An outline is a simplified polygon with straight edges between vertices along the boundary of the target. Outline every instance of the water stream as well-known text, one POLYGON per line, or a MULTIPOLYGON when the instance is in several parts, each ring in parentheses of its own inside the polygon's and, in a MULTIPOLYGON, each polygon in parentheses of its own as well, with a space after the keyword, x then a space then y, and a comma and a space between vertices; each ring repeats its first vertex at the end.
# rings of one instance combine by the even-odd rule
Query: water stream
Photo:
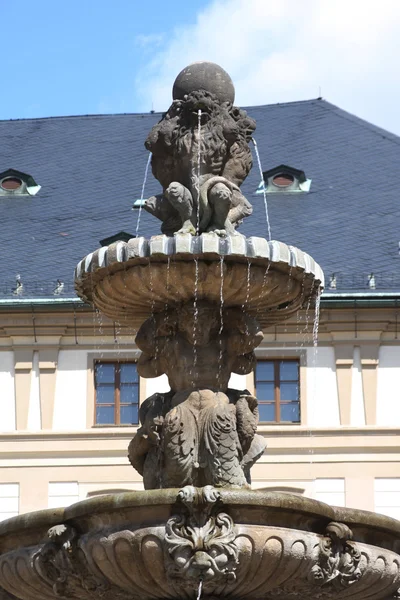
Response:
POLYGON ((198 589, 197 596, 196 600, 200 600, 201 598, 203 584, 203 580, 204 579, 200 578, 198 589))
POLYGON ((246 289, 246 294, 244 303, 242 305, 243 312, 248 305, 250 292, 251 267, 251 262, 248 258, 247 263, 247 268, 246 289))
MULTIPOLYGON (((155 326, 156 325, 155 308, 155 299, 153 279, 153 275, 151 261, 149 258, 148 269, 149 275, 148 279, 149 283, 149 288, 151 299, 151 314, 150 318, 151 318, 155 326)), ((159 338, 156 332, 155 339, 155 354, 154 356, 157 361, 159 353, 159 338)))
POLYGON ((318 334, 319 330, 320 310, 321 293, 321 289, 322 288, 318 287, 317 294, 315 301, 315 312, 314 316, 313 335, 313 345, 316 350, 318 347, 318 334))
POLYGON ((193 370, 195 371, 197 364, 197 337, 198 317, 199 313, 198 308, 198 293, 199 271, 199 262, 198 257, 194 258, 195 266, 195 274, 194 297, 194 304, 193 302, 194 309, 193 332, 193 353, 194 351, 193 360, 193 370))
POLYGON ((169 301, 170 281, 170 274, 171 260, 171 256, 168 256, 167 261, 166 285, 165 292, 164 314, 164 319, 168 318, 167 317, 167 313, 169 306, 169 301))
POLYGON ((256 140, 252 137, 252 142, 253 142, 259 170, 261 178, 261 181, 263 185, 263 194, 265 210, 267 226, 268 234, 268 240, 271 240, 271 231, 269 217, 267 197, 267 193, 266 191, 261 161, 256 140))
POLYGON ((224 305, 223 287, 224 283, 224 272, 223 268, 224 264, 224 257, 220 255, 220 305, 219 314, 220 318, 219 337, 219 347, 218 374, 217 380, 218 382, 218 386, 221 387, 221 378, 223 355, 223 340, 222 338, 224 323, 223 313, 224 305))
POLYGON ((143 183, 142 186, 140 201, 140 205, 139 208, 135 234, 137 238, 138 236, 139 228, 140 224, 140 220, 142 211, 142 204, 143 206, 145 188, 147 180, 149 167, 151 162, 152 155, 150 152, 148 158, 146 165, 143 183))
MULTIPOLYGON (((242 304, 241 309, 242 307, 242 312, 245 313, 247 309, 249 301, 250 290, 251 276, 251 263, 250 259, 247 259, 247 266, 246 287, 246 294, 244 302, 242 304)), ((246 320, 245 334, 248 335, 248 325, 246 320)))
MULTIPOLYGON (((318 344, 318 338, 320 315, 321 288, 318 286, 316 293, 315 300, 314 319, 312 335, 313 346, 312 365, 311 365, 313 376, 313 383, 312 400, 311 404, 314 408, 318 400, 317 395, 318 384, 317 379, 318 344)), ((309 449, 310 461, 310 466, 313 461, 313 455, 314 451, 311 442, 309 449)), ((310 427, 309 433, 310 435, 310 440, 313 436, 313 433, 310 427)), ((314 478, 311 472, 311 478, 314 478)))
POLYGON ((197 207, 196 230, 196 235, 200 235, 200 186, 201 164, 201 118, 202 112, 199 108, 198 113, 198 135, 197 158, 197 207))

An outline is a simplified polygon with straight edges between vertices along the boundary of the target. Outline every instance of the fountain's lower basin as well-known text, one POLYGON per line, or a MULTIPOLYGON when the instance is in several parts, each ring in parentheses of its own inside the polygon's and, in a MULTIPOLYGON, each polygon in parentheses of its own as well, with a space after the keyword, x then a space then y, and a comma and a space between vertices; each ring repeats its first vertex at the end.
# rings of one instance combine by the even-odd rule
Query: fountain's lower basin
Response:
POLYGON ((289 317, 315 297, 324 284, 323 272, 319 266, 310 256, 298 249, 283 243, 254 237, 249 238, 239 235, 222 238, 214 233, 205 233, 197 237, 186 234, 178 234, 173 237, 155 236, 148 240, 144 238, 134 238, 127 242, 120 241, 91 253, 78 264, 75 274, 75 284, 77 292, 84 300, 94 303, 99 310, 115 321, 127 321, 138 327, 152 314, 163 311, 166 306, 171 307, 193 300, 194 296, 219 304, 222 296, 225 307, 242 306, 250 314, 256 316, 261 326, 265 328, 289 317))
POLYGON ((379 600, 394 598, 400 584, 400 522, 364 511, 330 507, 322 503, 290 494, 198 488, 187 487, 180 491, 171 489, 108 495, 80 502, 66 509, 46 510, 13 518, 0 524, 0 598, 15 596, 23 600, 54 599, 58 597, 117 599, 195 598, 199 584, 203 580, 203 597, 250 598, 343 598, 379 600))

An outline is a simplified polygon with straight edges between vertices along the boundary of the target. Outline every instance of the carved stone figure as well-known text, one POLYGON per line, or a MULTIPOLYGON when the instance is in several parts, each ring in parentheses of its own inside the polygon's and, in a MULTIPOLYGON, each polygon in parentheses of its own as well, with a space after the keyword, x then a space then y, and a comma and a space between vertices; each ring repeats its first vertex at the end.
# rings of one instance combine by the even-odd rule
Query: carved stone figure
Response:
POLYGON ((194 89, 182 98, 175 99, 163 118, 151 131, 145 143, 146 148, 152 153, 152 171, 163 187, 163 193, 146 200, 145 209, 162 221, 161 231, 169 236, 175 233, 190 233, 194 235, 206 231, 214 231, 221 235, 232 235, 242 220, 252 212, 251 205, 240 191, 240 186, 252 167, 252 156, 248 145, 255 128, 255 121, 243 110, 233 106, 229 100, 224 101, 212 93, 203 89, 194 89))
POLYGON ((145 488, 213 485, 243 487, 248 486, 250 467, 264 453, 265 440, 256 434, 258 419, 257 399, 246 390, 242 391, 227 389, 231 371, 246 374, 252 370, 254 363, 254 349, 262 339, 262 333, 255 318, 238 309, 226 309, 221 317, 218 306, 200 300, 194 305, 189 303, 179 308, 155 315, 144 323, 137 334, 136 343, 143 353, 138 362, 138 373, 144 377, 156 377, 166 372, 171 386, 171 393, 153 395, 142 404, 139 415, 142 425, 129 447, 129 458, 133 466, 143 475, 145 488))
POLYGON ((220 496, 217 490, 211 486, 206 486, 200 490, 190 486, 186 486, 179 492, 178 499, 186 505, 186 513, 176 515, 170 518, 166 524, 165 544, 167 557, 167 576, 179 583, 186 589, 191 586, 197 591, 200 580, 205 583, 211 580, 215 584, 222 584, 228 582, 234 582, 236 578, 235 572, 238 562, 239 549, 235 543, 236 534, 233 519, 219 507, 220 496))
POLYGON ((93 598, 99 595, 103 595, 110 589, 110 585, 101 577, 90 572, 88 564, 82 552, 78 546, 78 534, 76 530, 68 525, 61 524, 48 530, 48 537, 50 541, 42 546, 34 562, 39 575, 51 584, 55 596, 66 597, 93 598))
POLYGON ((224 309, 221 317, 219 306, 208 301, 200 300, 196 302, 189 302, 177 308, 172 308, 156 314, 145 321, 138 331, 135 342, 142 352, 138 365, 138 372, 142 377, 151 378, 166 373, 171 387, 175 392, 208 387, 226 390, 231 373, 247 374, 251 372, 255 365, 254 348, 260 344, 263 338, 263 334, 256 318, 249 315, 240 307, 224 309))

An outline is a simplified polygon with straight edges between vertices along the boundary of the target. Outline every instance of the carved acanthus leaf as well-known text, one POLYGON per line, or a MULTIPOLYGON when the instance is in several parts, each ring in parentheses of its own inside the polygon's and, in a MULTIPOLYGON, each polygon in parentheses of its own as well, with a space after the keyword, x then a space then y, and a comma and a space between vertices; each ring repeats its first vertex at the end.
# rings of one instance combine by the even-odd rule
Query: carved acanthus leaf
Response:
POLYGON ((318 585, 322 585, 331 584, 335 587, 340 588, 350 585, 359 579, 362 575, 359 564, 361 558, 361 554, 355 542, 352 541, 353 535, 351 529, 343 523, 332 522, 326 527, 325 536, 320 539, 318 563, 311 570, 309 580, 318 585))

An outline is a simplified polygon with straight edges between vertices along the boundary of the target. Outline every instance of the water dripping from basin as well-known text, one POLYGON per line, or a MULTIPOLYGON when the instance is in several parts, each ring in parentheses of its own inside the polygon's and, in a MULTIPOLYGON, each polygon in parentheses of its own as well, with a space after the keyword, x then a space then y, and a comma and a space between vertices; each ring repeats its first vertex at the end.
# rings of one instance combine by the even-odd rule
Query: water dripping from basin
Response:
POLYGON ((199 313, 198 304, 198 293, 199 271, 199 263, 198 258, 194 258, 195 266, 195 271, 194 294, 194 298, 193 305, 194 309, 193 332, 193 371, 195 377, 195 372, 197 365, 197 333, 199 313))
POLYGON ((264 183, 264 178, 262 166, 257 143, 255 139, 251 137, 254 147, 258 166, 261 178, 261 182, 263 183, 263 194, 265 210, 267 226, 268 236, 268 240, 271 240, 271 230, 270 225, 268 208, 267 195, 266 189, 264 183))
POLYGON ((203 579, 200 578, 197 594, 197 596, 196 600, 201 600, 202 589, 203 585, 203 579))
POLYGON ((223 342, 222 337, 224 325, 224 316, 223 318, 224 302, 223 290, 224 280, 224 268, 223 270, 224 262, 224 258, 222 255, 220 258, 220 309, 219 307, 220 325, 218 334, 219 336, 219 345, 220 349, 219 352, 218 369, 218 373, 217 377, 218 385, 221 386, 221 376, 223 356, 223 342))
POLYGON ((145 188, 147 180, 149 167, 151 162, 152 154, 153 153, 149 153, 149 154, 146 165, 145 171, 144 178, 141 191, 140 204, 138 213, 138 217, 136 226, 136 230, 135 234, 137 238, 138 236, 139 228, 140 224, 140 220, 142 211, 142 208, 144 200, 144 196, 145 188))
POLYGON ((197 151, 197 205, 196 226, 196 235, 200 235, 200 186, 201 164, 201 118, 202 112, 199 108, 198 113, 198 137, 197 144, 198 142, 197 151))

